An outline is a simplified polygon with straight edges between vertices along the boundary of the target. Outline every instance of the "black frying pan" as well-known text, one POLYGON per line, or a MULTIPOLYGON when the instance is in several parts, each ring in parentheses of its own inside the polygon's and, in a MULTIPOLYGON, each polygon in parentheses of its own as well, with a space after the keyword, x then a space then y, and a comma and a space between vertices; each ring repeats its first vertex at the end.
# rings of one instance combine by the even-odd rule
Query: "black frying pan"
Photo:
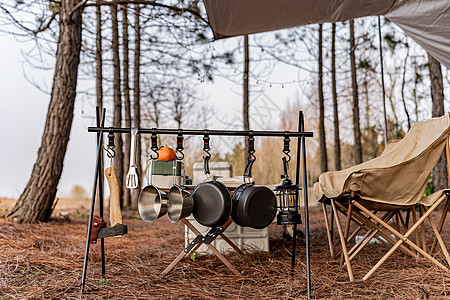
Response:
POLYGON ((223 183, 216 181, 210 181, 208 182, 204 182, 197 186, 192 195, 194 200, 194 206, 193 215, 196 221, 202 225, 209 227, 217 227, 223 225, 229 218, 231 214, 232 205, 230 193, 227 188, 223 183))

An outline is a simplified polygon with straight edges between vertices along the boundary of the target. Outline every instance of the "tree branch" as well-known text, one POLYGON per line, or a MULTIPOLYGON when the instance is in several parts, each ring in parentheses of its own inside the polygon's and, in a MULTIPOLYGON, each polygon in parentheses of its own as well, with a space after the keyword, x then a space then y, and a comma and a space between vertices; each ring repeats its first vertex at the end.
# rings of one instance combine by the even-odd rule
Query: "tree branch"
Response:
POLYGON ((73 13, 80 8, 84 6, 87 2, 87 0, 85 0, 80 2, 75 6, 73 7, 69 15, 70 18, 72 18, 73 13))
POLYGON ((159 3, 155 1, 141 0, 116 0, 110 1, 98 0, 94 2, 96 3, 91 3, 84 5, 87 6, 93 6, 110 5, 133 4, 140 4, 149 5, 157 7, 161 7, 169 9, 173 11, 181 13, 188 12, 193 15, 197 17, 204 22, 209 25, 209 21, 202 16, 201 14, 194 10, 187 8, 180 8, 176 6, 167 5, 165 4, 159 3))
POLYGON ((59 12, 59 10, 54 10, 56 11, 53 11, 52 15, 49 20, 45 26, 37 29, 33 31, 33 34, 36 34, 41 32, 49 28, 51 24, 55 18, 56 16, 59 12))

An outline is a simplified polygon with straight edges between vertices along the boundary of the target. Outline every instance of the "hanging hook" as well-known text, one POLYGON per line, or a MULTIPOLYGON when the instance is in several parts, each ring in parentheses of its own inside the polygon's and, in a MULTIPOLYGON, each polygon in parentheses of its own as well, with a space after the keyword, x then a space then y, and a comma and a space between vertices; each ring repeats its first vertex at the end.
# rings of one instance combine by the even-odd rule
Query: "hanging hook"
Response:
POLYGON ((254 133, 251 129, 249 132, 248 145, 248 149, 249 159, 251 158, 255 160, 256 160, 256 158, 254 154, 255 153, 254 142, 255 141, 254 137, 254 133))
POLYGON ((113 159, 115 156, 115 151, 111 148, 105 145, 103 145, 103 148, 106 153, 108 158, 110 158, 110 167, 114 166, 113 165, 113 159))
POLYGON ((153 130, 151 137, 151 149, 156 155, 155 157, 150 154, 150 158, 153 160, 157 160, 159 157, 157 142, 157 139, 156 128, 151 129, 153 130))
POLYGON ((182 156, 177 156, 177 160, 182 160, 184 159, 184 155, 183 151, 184 149, 183 144, 184 136, 183 138, 183 133, 182 129, 179 129, 177 139, 177 144, 176 151, 182 156))
POLYGON ((289 178, 288 172, 289 168, 289 167, 288 163, 291 161, 290 150, 290 143, 289 132, 287 131, 286 130, 283 142, 284 147, 283 148, 283 152, 285 155, 286 156, 282 158, 283 164, 284 174, 280 177, 285 178, 289 178))
POLYGON ((205 174, 210 175, 209 162, 210 158, 211 160, 210 148, 209 141, 210 143, 209 131, 205 129, 205 133, 203 139, 204 143, 203 150, 206 154, 207 155, 203 156, 204 162, 204 170, 205 174))
POLYGON ((291 157, 289 153, 290 153, 290 139, 288 133, 288 131, 286 131, 285 134, 284 141, 283 139, 284 144, 283 153, 288 157, 287 162, 289 162, 291 161, 291 157))

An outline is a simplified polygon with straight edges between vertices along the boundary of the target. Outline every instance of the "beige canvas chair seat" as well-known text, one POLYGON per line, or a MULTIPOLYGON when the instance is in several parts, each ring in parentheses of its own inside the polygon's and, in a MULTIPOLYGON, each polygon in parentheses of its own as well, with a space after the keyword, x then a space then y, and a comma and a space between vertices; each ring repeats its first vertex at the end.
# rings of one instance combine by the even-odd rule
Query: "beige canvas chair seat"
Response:
POLYGON ((450 266, 450 258, 440 235, 449 206, 448 195, 448 190, 439 191, 427 197, 423 197, 430 174, 445 148, 448 156, 448 140, 450 132, 450 114, 440 117, 418 122, 409 131, 402 140, 392 142, 388 144, 384 152, 376 158, 344 170, 322 173, 314 186, 314 197, 323 204, 324 213, 330 245, 330 250, 333 256, 332 233, 333 219, 335 219, 338 232, 340 237, 342 250, 351 281, 353 277, 350 262, 369 242, 374 237, 380 238, 385 244, 392 246, 391 250, 362 278, 367 280, 395 250, 399 249, 408 254, 414 256, 421 255, 443 269, 448 269, 432 256, 435 247, 438 242, 447 261, 450 266), (424 223, 427 219, 436 236, 431 249, 427 248, 424 223), (432 222, 431 215, 441 203, 448 200, 438 226, 432 222), (349 250, 348 243, 362 228, 367 232, 360 241, 349 250), (339 211, 347 218, 344 230, 339 221, 339 211), (332 204, 331 222, 328 217, 325 204, 332 204), (418 247, 419 243, 419 227, 422 227, 422 247, 418 247), (357 225, 357 229, 350 235, 350 229, 351 221, 357 225), (393 228, 388 221, 397 220, 397 228, 393 228), (416 218, 416 207, 420 207, 420 216, 416 218), (410 239, 415 232, 415 243, 410 239), (413 220, 410 227, 411 215, 413 220))

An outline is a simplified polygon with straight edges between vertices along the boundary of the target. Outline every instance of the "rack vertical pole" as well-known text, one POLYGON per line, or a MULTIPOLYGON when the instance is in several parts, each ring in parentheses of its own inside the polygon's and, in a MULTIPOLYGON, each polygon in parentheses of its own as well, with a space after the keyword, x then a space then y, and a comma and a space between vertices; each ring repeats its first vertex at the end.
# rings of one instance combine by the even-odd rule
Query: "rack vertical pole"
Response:
MULTIPOLYGON (((305 225, 305 241, 306 255, 307 277, 307 298, 310 299, 311 295, 311 289, 310 266, 310 254, 309 231, 309 218, 308 195, 307 175, 306 160, 306 149, 305 142, 306 144, 305 136, 301 136, 302 167, 303 171, 303 184, 302 184, 304 196, 305 225)), ((304 133, 304 119, 303 112, 299 111, 299 131, 304 133)), ((297 163, 300 161, 299 156, 298 155, 297 163)), ((298 171, 298 165, 297 167, 297 173, 298 171)))
MULTIPOLYGON (((103 187, 104 189, 103 180, 103 175, 100 173, 98 177, 98 188, 99 210, 99 215, 103 220, 104 212, 104 198, 103 187)), ((105 278, 106 273, 105 254, 105 249, 104 238, 100 238, 101 244, 101 258, 102 274, 102 278, 105 278)), ((100 113, 100 108, 98 105, 96 108, 96 118, 97 126, 101 128, 101 119, 102 115, 100 113)), ((104 170, 103 156, 104 155, 100 155, 100 170, 104 170)), ((97 138, 99 142, 100 135, 104 133, 98 132, 97 137, 97 138)), ((102 144, 101 143, 96 145, 98 146, 102 144)))
MULTIPOLYGON (((103 137, 102 131, 98 137, 97 158, 96 163, 94 180, 92 193, 92 197, 90 211, 88 224, 86 242, 84 260, 83 265, 82 278, 80 288, 80 292, 83 292, 85 284, 89 252, 91 232, 93 220, 93 215, 95 204, 95 200, 97 185, 97 180, 101 174, 100 169, 102 151, 103 137)), ((101 119, 101 127, 103 127, 106 113, 106 109, 103 109, 101 119)))

